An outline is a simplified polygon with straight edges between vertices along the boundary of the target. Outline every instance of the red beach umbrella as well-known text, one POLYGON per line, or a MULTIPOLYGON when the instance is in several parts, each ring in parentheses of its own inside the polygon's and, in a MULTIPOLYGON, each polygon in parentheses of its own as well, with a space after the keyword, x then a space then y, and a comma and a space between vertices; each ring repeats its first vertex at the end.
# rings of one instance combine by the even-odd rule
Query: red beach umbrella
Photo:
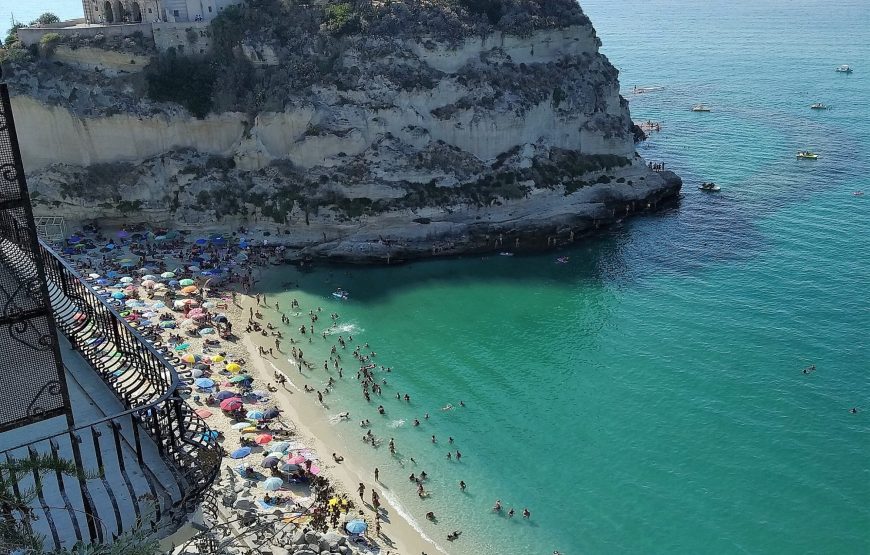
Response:
POLYGON ((263 445, 268 443, 272 441, 273 437, 272 435, 264 433, 259 435, 255 438, 255 442, 260 445, 263 445))
POLYGON ((220 407, 222 410, 229 411, 233 411, 241 409, 243 407, 243 403, 241 399, 237 397, 232 397, 225 400, 221 402, 220 407))

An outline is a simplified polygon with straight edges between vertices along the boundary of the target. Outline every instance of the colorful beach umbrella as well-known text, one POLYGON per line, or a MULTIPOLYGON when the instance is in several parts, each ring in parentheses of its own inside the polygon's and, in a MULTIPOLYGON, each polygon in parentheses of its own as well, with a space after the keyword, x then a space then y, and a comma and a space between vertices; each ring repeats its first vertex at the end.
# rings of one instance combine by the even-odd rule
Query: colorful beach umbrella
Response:
POLYGON ((241 370, 241 366, 237 363, 233 362, 230 363, 226 365, 226 370, 227 370, 231 372, 237 372, 241 370))
POLYGON ((264 445, 267 444, 272 441, 273 437, 271 434, 264 433, 259 435, 255 438, 255 442, 260 445, 264 445))
POLYGON ((168 329, 174 329, 176 326, 176 322, 173 320, 164 320, 166 321, 161 321, 159 325, 161 328, 168 329))
POLYGON ((224 390, 219 392, 214 396, 217 400, 221 401, 235 397, 236 395, 233 391, 224 390))
POLYGON ((289 456, 287 461, 289 464, 293 464, 298 465, 302 464, 307 460, 304 456, 296 454, 297 455, 293 455, 289 456))
POLYGON ((182 286, 191 286, 195 285, 195 284, 194 280, 187 278, 188 279, 183 279, 178 282, 182 286))
POLYGON ((207 327, 207 328, 200 329, 198 333, 202 336, 215 334, 215 332, 214 328, 207 327))
POLYGON ((239 459, 247 457, 251 452, 251 447, 242 447, 237 449, 230 454, 230 457, 234 459, 239 459))
POLYGON ((222 410, 229 411, 233 411, 241 409, 243 407, 243 403, 241 399, 237 397, 233 397, 224 400, 221 402, 220 407, 222 410))
POLYGON ((162 278, 167 279, 175 278, 176 277, 175 273, 167 271, 167 272, 162 273, 161 276, 162 278))
POLYGON ((211 357, 211 361, 215 363, 219 363, 224 361, 225 359, 225 357, 221 355, 217 355, 213 357, 211 357))
POLYGON ((262 482, 262 487, 267 491, 276 491, 280 489, 283 485, 283 479, 276 477, 270 477, 262 482))
POLYGON ((241 383, 247 381, 252 381, 253 379, 252 377, 246 374, 241 374, 230 378, 229 382, 232 383, 241 383))
POLYGON ((250 410, 246 415, 247 418, 253 420, 262 420, 264 417, 264 412, 260 410, 250 410))
POLYGON ((231 428, 238 431, 249 427, 251 423, 247 422, 239 422, 237 423, 232 425, 231 428))
POLYGON ((182 287, 181 292, 185 294, 191 294, 196 292, 197 291, 197 287, 192 285, 190 286, 182 287))
POLYGON ((111 293, 111 297, 115 299, 119 299, 120 300, 126 298, 126 294, 122 292, 118 291, 111 293))
POLYGON ((203 388, 204 389, 213 387, 215 382, 209 378, 199 378, 194 381, 194 385, 199 388, 203 388))
POLYGON ((120 278, 120 282, 125 283, 131 283, 134 281, 132 277, 127 276, 120 278))
POLYGON ((264 418, 266 419, 270 419, 277 418, 280 414, 280 410, 276 408, 272 407, 274 408, 267 409, 264 414, 264 418))

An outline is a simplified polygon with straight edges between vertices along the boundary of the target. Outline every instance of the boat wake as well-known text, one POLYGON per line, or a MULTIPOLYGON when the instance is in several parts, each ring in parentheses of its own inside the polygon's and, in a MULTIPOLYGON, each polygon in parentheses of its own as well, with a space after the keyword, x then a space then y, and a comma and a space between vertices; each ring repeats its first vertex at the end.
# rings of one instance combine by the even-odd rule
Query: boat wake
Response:
POLYGON ((344 324, 340 324, 334 327, 325 330, 326 335, 345 334, 355 334, 360 333, 365 330, 358 328, 355 324, 349 323, 344 324))

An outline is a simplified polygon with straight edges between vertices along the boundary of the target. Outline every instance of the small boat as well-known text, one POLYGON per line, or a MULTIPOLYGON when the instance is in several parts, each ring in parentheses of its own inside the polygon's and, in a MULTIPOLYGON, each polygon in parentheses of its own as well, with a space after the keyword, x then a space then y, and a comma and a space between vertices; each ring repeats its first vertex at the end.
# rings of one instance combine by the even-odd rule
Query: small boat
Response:
POLYGON ((347 300, 349 296, 348 292, 343 290, 340 288, 333 292, 332 295, 334 297, 343 300, 347 300))
POLYGON ((824 110, 828 109, 828 108, 825 104, 821 103, 815 103, 810 106, 811 109, 818 110, 824 110))
POLYGON ((556 259, 556 263, 559 264, 567 264, 569 261, 569 257, 565 256, 564 256, 556 259))
POLYGON ((692 107, 691 111, 696 112, 709 112, 711 111, 710 107, 707 106, 703 104, 697 104, 692 107))
POLYGON ((514 253, 508 252, 500 252, 499 255, 501 256, 510 257, 514 256, 514 253))
POLYGON ((814 160, 819 158, 819 155, 814 153, 810 151, 799 151, 797 154, 797 158, 800 159, 807 159, 814 160))
POLYGON ((859 190, 853 192, 853 196, 862 196, 864 195, 864 191, 859 190))
POLYGON ((838 66, 835 71, 839 73, 846 73, 848 74, 853 72, 852 68, 848 65, 846 64, 838 66))
POLYGON ((699 190, 707 192, 717 192, 721 191, 721 187, 720 187, 714 183, 710 182, 703 182, 698 188, 699 190))

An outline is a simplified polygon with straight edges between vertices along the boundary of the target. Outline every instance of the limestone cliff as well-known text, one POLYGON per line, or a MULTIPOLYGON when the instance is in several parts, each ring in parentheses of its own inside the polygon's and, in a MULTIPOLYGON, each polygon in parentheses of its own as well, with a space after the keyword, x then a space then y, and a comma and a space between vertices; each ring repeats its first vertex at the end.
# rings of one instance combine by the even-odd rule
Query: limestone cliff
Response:
POLYGON ((652 173, 636 154, 628 103, 620 96, 617 71, 601 53, 594 29, 574 0, 431 0, 288 3, 261 0, 212 24, 212 57, 201 61, 219 68, 207 87, 209 98, 186 98, 193 112, 152 93, 163 56, 142 72, 142 63, 100 72, 65 50, 63 59, 16 65, 10 84, 23 154, 37 214, 65 215, 74 220, 97 217, 158 222, 177 227, 227 229, 241 225, 273 231, 310 254, 357 260, 411 257, 434 252, 503 249, 536 247, 574 239, 576 232, 595 228, 677 195, 681 181, 671 173, 652 173), (267 23, 280 15, 295 22, 290 30, 267 23))

